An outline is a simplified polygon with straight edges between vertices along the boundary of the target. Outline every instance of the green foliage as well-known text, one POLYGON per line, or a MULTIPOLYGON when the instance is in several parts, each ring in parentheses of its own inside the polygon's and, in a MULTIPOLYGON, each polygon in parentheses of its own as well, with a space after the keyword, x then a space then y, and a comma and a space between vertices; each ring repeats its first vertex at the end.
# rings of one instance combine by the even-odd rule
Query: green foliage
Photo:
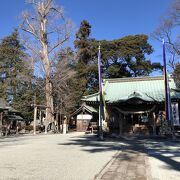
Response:
POLYGON ((74 42, 75 48, 78 49, 78 62, 81 63, 87 64, 89 60, 91 57, 90 45, 90 41, 89 37, 91 32, 91 27, 89 23, 85 20, 84 19, 81 23, 79 31, 76 34, 76 40, 74 42))
MULTIPOLYGON (((91 26, 86 20, 82 21, 79 29, 76 35, 76 39, 74 43, 77 53, 73 52, 70 48, 63 49, 59 54, 57 61, 53 65, 51 77, 51 81, 53 85, 53 90, 54 104, 56 111, 61 111, 61 113, 68 114, 77 106, 81 104, 80 100, 83 95, 87 95, 98 91, 98 77, 97 58, 98 46, 101 45, 101 59, 104 71, 103 74, 104 78, 109 78, 132 77, 149 75, 152 71, 161 69, 163 67, 158 63, 153 63, 145 57, 153 52, 152 46, 148 42, 148 35, 141 35, 127 36, 122 38, 109 41, 105 40, 99 41, 90 37, 91 31, 91 26)), ((14 108, 22 112, 22 113, 26 119, 33 119, 33 108, 29 106, 34 103, 39 104, 45 104, 45 98, 44 89, 45 85, 45 79, 34 77, 30 64, 28 62, 28 57, 25 53, 25 49, 18 40, 18 31, 16 30, 9 36, 4 38, 0 44, 0 97, 3 97, 11 102, 14 108)), ((177 69, 177 75, 180 70, 177 69)))
POLYGON ((111 41, 102 41, 100 42, 101 46, 102 59, 106 70, 106 77, 111 78, 116 78, 132 76, 143 76, 148 75, 154 70, 160 69, 163 67, 158 63, 151 63, 151 61, 146 59, 146 55, 150 55, 153 51, 152 47, 148 42, 148 36, 146 35, 135 35, 133 36, 128 36, 118 39, 111 41))
POLYGON ((21 43, 20 42, 18 36, 18 32, 16 29, 11 35, 6 37, 1 41, 0 46, 0 97, 4 98, 7 101, 16 109, 22 113, 26 119, 32 119, 32 108, 30 107, 33 102, 33 96, 35 88, 33 86, 33 77, 32 73, 33 73, 29 63, 27 62, 28 57, 25 53, 25 49, 21 43))
POLYGON ((93 48, 94 48, 93 45, 94 40, 90 38, 91 28, 90 24, 85 20, 83 20, 77 33, 76 34, 76 39, 74 43, 75 47, 77 50, 77 63, 75 68, 77 73, 75 78, 78 80, 75 82, 74 83, 74 93, 77 98, 77 103, 80 103, 80 98, 84 95, 88 94, 91 91, 95 83, 97 86, 97 69, 96 71, 97 66, 95 65, 94 58, 95 58, 93 48))
POLYGON ((10 95, 16 95, 17 91, 16 86, 17 88, 18 82, 17 77, 22 75, 22 70, 24 69, 24 65, 22 61, 22 59, 24 55, 22 51, 23 49, 23 47, 19 42, 17 38, 18 37, 18 33, 16 29, 12 34, 11 36, 5 37, 2 41, 0 45, 0 75, 2 87, 0 91, 1 93, 0 95, 5 98, 10 98, 10 95))
POLYGON ((104 78, 117 78, 126 77, 147 76, 155 70, 162 70, 162 67, 160 63, 152 63, 150 60, 146 59, 146 56, 152 54, 153 50, 152 46, 148 42, 148 36, 143 34, 137 35, 133 35, 127 36, 122 38, 109 41, 105 40, 97 41, 96 39, 90 38, 91 28, 88 22, 84 20, 81 23, 80 28, 76 35, 75 46, 77 53, 77 63, 76 67, 77 75, 76 74, 77 83, 74 88, 78 100, 81 96, 96 92, 98 91, 98 77, 97 58, 98 46, 101 45, 101 59, 103 66, 103 74, 104 78))

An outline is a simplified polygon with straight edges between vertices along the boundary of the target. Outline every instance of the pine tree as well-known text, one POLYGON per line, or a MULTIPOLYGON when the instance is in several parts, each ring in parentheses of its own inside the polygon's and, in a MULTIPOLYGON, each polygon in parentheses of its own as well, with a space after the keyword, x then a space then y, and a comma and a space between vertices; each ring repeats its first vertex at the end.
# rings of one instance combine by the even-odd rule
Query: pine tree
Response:
POLYGON ((77 73, 76 78, 78 83, 74 85, 75 92, 74 90, 75 97, 77 97, 78 102, 80 102, 80 98, 84 95, 90 94, 98 91, 98 77, 97 58, 98 46, 101 45, 101 61, 103 65, 103 76, 106 78, 118 78, 127 77, 146 76, 156 70, 162 70, 162 67, 160 63, 153 63, 145 57, 153 52, 152 46, 148 43, 148 36, 143 34, 137 35, 131 35, 121 38, 109 41, 105 40, 98 41, 97 39, 90 38, 91 28, 90 24, 86 20, 82 21, 79 29, 76 35, 75 46, 77 53, 77 61, 76 69, 77 73))
POLYGON ((20 42, 18 38, 18 32, 19 31, 15 30, 14 31, 11 35, 4 38, 0 44, 0 96, 10 103, 13 107, 19 111, 21 111, 24 116, 25 114, 25 119, 28 115, 28 117, 32 116, 27 114, 32 114, 32 111, 30 109, 30 102, 31 104, 33 98, 32 97, 33 91, 32 87, 33 79, 32 72, 29 65, 26 61, 28 57, 27 57, 25 53, 25 49, 20 42))
POLYGON ((96 81, 97 78, 92 78, 96 76, 97 76, 97 71, 95 70, 97 66, 96 62, 94 61, 94 57, 96 57, 92 54, 94 53, 93 48, 93 41, 95 40, 90 38, 91 30, 91 25, 85 20, 83 20, 80 25, 80 27, 77 33, 76 34, 76 39, 74 43, 77 51, 77 60, 76 69, 77 73, 76 77, 77 81, 75 82, 74 83, 74 94, 76 98, 77 96, 77 101, 80 105, 80 98, 84 95, 86 95, 90 93, 92 89, 94 83, 98 83, 96 81))
POLYGON ((25 56, 23 50, 24 49, 22 45, 20 43, 18 39, 18 33, 16 29, 10 36, 5 37, 2 41, 0 45, 0 63, 1 61, 0 68, 0 75, 2 87, 4 87, 3 91, 1 91, 1 96, 5 97, 7 99, 11 100, 11 98, 15 97, 17 93, 18 81, 19 78, 23 75, 24 71, 25 65, 23 61, 23 57, 25 56))

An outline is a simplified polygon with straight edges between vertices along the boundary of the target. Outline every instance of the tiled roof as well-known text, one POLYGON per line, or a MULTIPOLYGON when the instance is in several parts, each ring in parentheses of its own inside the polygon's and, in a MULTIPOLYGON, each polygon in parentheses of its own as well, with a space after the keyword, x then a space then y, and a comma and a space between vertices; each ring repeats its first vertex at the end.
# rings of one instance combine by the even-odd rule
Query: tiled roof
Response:
POLYGON ((80 111, 85 110, 89 112, 90 113, 97 113, 97 110, 94 108, 85 104, 81 104, 83 105, 69 116, 73 116, 79 113, 80 111))
POLYGON ((11 120, 23 120, 23 118, 21 116, 17 115, 8 115, 8 119, 11 120))
MULTIPOLYGON (((119 102, 123 102, 133 98, 138 98, 148 102, 160 102, 164 101, 165 97, 164 77, 162 76, 149 76, 145 77, 121 78, 109 79, 105 79, 104 82, 104 88, 105 100, 110 103, 119 102)), ((174 80, 170 76, 169 81, 169 86, 171 90, 171 98, 174 99, 180 99, 180 93, 177 92, 172 89, 176 89, 176 86, 174 80)), ((85 96, 81 99, 84 101, 98 101, 99 99, 98 93, 95 94, 87 96, 85 96)))
POLYGON ((8 105, 8 103, 2 98, 0 98, 0 109, 6 109, 10 112, 18 113, 20 111, 18 111, 12 107, 8 105))

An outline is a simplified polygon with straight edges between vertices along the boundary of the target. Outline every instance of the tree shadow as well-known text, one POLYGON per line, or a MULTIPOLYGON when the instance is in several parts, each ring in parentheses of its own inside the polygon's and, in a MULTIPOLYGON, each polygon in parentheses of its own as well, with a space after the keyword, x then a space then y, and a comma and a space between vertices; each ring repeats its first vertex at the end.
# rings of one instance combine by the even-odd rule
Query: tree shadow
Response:
POLYGON ((122 151, 127 152, 127 153, 122 156, 115 157, 121 161, 125 160, 130 161, 134 159, 134 155, 138 155, 136 154, 142 153, 150 157, 152 157, 164 162, 167 164, 166 168, 169 169, 173 169, 179 171, 180 171, 180 163, 174 159, 180 157, 180 145, 179 141, 175 142, 173 142, 169 139, 162 139, 135 137, 129 139, 125 138, 111 138, 107 137, 104 141, 100 141, 97 136, 85 136, 87 135, 80 137, 71 137, 67 143, 60 143, 57 145, 73 145, 82 147, 81 151, 85 151, 91 153, 98 153, 111 151, 115 150, 116 151, 122 151))
POLYGON ((41 137, 37 136, 29 135, 30 136, 19 135, 15 135, 17 136, 13 136, 1 137, 0 140, 0 148, 11 147, 22 145, 30 143, 31 142, 28 142, 32 140, 28 137, 36 138, 34 139, 38 139, 41 137))
POLYGON ((180 162, 179 162, 174 159, 180 158, 180 141, 172 141, 172 139, 157 139, 159 140, 152 139, 148 139, 148 144, 146 144, 145 148, 146 152, 149 156, 157 159, 161 161, 166 163, 166 167, 165 165, 164 168, 169 169, 173 169, 179 171, 180 171, 180 162))
POLYGON ((102 141, 95 135, 84 135, 86 136, 76 137, 72 137, 69 139, 67 143, 58 143, 58 145, 73 145, 82 147, 82 150, 91 153, 100 153, 102 152, 116 150, 114 151, 121 150, 122 146, 123 146, 123 142, 122 142, 117 139, 111 139, 107 138, 102 141))

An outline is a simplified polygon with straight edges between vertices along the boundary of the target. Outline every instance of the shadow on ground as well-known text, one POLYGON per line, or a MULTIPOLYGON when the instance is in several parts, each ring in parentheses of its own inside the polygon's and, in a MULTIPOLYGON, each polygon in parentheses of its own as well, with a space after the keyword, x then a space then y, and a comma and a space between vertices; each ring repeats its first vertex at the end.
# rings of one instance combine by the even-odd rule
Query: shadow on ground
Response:
POLYGON ((0 148, 10 147, 13 146, 11 147, 22 145, 29 143, 29 141, 30 141, 32 140, 28 137, 32 137, 32 139, 38 139, 41 137, 39 136, 35 136, 31 135, 27 136, 19 135, 15 135, 17 136, 2 137, 0 139, 0 148))
POLYGON ((96 136, 94 135, 84 135, 86 136, 76 137, 72 137, 69 139, 67 143, 60 143, 57 145, 73 145, 82 147, 82 150, 91 153, 99 153, 107 151, 118 150, 120 150, 124 144, 123 142, 118 139, 111 139, 107 138, 102 141, 96 136))
POLYGON ((157 159, 166 163, 168 165, 164 168, 180 171, 180 162, 176 161, 177 158, 180 158, 180 145, 179 141, 173 142, 169 139, 156 138, 150 139, 152 138, 133 137, 128 139, 126 138, 107 138, 106 137, 104 141, 99 141, 98 137, 94 136, 81 136, 83 137, 78 137, 69 139, 69 142, 65 143, 60 143, 57 145, 73 145, 82 147, 82 151, 86 151, 90 153, 98 153, 115 150, 121 150, 129 153, 123 156, 118 156, 119 160, 127 160, 131 162, 132 158, 131 154, 137 154, 140 152, 145 154, 148 156, 153 157, 157 159))

